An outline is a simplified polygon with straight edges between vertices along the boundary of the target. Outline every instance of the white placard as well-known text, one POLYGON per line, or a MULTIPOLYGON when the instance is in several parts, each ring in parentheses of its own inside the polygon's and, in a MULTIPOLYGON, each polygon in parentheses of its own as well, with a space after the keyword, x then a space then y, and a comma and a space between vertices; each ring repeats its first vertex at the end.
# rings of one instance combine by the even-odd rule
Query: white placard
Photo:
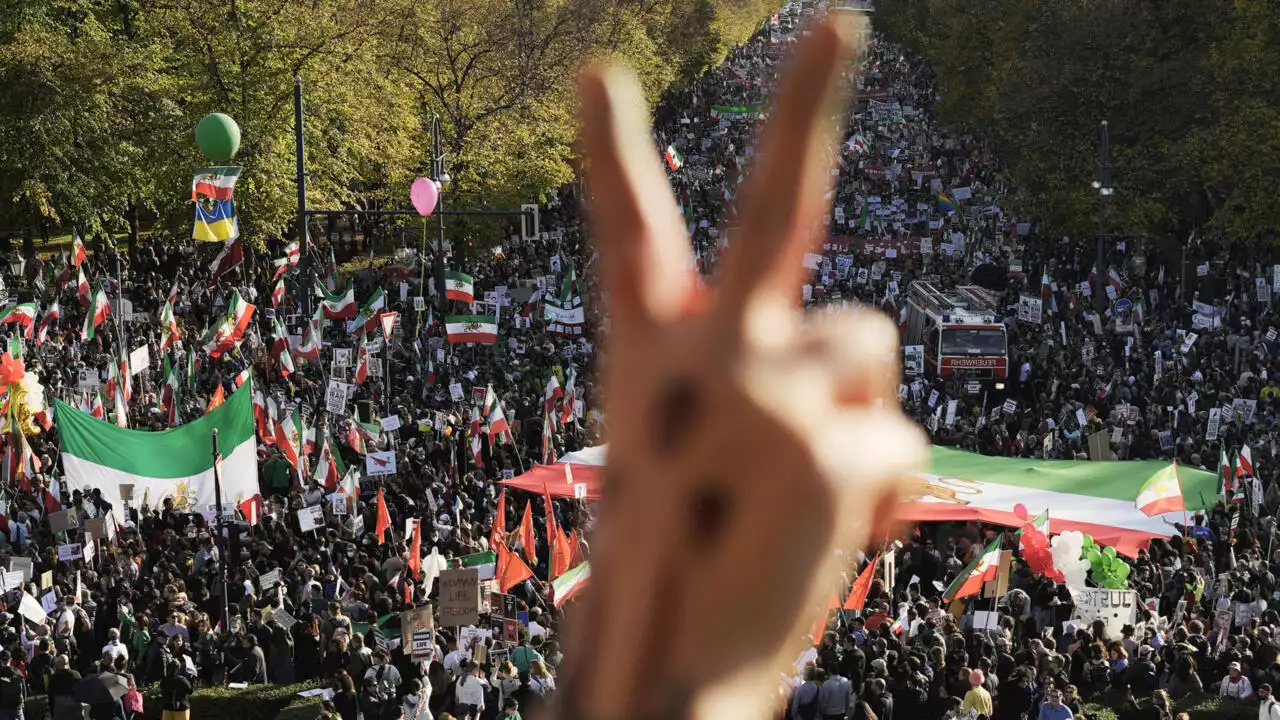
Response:
POLYGON ((449 390, 451 399, 456 402, 462 401, 464 397, 463 389, 460 383, 453 383, 449 385, 449 390))
POLYGON ((308 507, 297 510, 297 516, 299 521, 301 532, 308 532, 320 528, 324 526, 324 516, 322 506, 318 505, 308 507))
POLYGON ((401 428, 401 421, 399 415, 391 415, 380 419, 380 423, 383 430, 389 432, 401 428))
POLYGON ((1020 296, 1017 306, 1018 320, 1024 322, 1037 326, 1042 323, 1043 307, 1043 303, 1041 299, 1028 296, 1020 296))
POLYGON ((1218 439, 1221 420, 1221 412, 1219 408, 1210 408, 1209 415, 1206 426, 1206 433, 1205 437, 1207 441, 1213 441, 1218 439))
POLYGON ((351 367, 351 348, 333 348, 333 362, 334 366, 342 368, 351 367))
POLYGON ((945 424, 950 429, 954 424, 956 418, 956 414, 958 406, 958 400, 949 400, 946 407, 945 424))
POLYGON ((19 604, 18 613, 25 618, 38 625, 44 623, 47 619, 48 615, 43 609, 40 602, 24 591, 19 604))
POLYGON ((366 455, 366 475, 370 476, 389 475, 396 474, 396 454, 394 450, 382 452, 371 452, 366 455))
POLYGON ((931 408, 935 407, 939 399, 939 392, 936 390, 932 390, 930 396, 928 400, 928 406, 931 408))
POLYGON ((1086 624, 1091 624, 1099 619, 1104 623, 1108 636, 1120 636, 1125 625, 1135 625, 1139 601, 1137 593, 1131 590, 1117 590, 1071 586, 1067 586, 1075 606, 1074 615, 1086 624))
POLYGON ((259 589, 264 592, 274 589, 280 580, 281 574, 279 569, 274 569, 259 576, 259 589))
POLYGON ((73 562, 83 558, 83 546, 79 543, 69 543, 71 544, 60 545, 57 550, 58 560, 65 562, 73 562))
POLYGON ((1017 401, 1012 399, 1007 399, 1004 403, 1002 407, 1003 413, 1008 414, 1012 414, 1016 412, 1017 406, 1017 401))
POLYGON ((347 384, 336 380, 330 380, 326 393, 326 411, 332 415, 339 416, 344 416, 346 412, 347 394, 348 396, 347 384))
POLYGON ((136 375, 149 367, 150 363, 150 355, 149 346, 144 344, 131 352, 129 359, 129 367, 131 375, 136 375))
POLYGON ((1183 355, 1187 353, 1195 343, 1198 338, 1198 334, 1194 332, 1188 332, 1185 337, 1180 351, 1183 355))
POLYGON ((328 495, 332 514, 336 516, 344 516, 348 514, 348 498, 344 493, 336 492, 328 495))

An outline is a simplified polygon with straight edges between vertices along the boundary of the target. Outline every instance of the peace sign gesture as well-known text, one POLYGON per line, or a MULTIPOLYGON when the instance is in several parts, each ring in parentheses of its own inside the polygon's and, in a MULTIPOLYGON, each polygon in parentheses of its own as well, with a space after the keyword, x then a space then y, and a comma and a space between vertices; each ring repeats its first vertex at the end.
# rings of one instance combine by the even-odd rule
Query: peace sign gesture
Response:
POLYGON ((556 717, 763 717, 778 687, 771 663, 803 646, 801 629, 814 619, 818 599, 835 589, 835 547, 861 547, 876 524, 884 533, 898 503, 893 482, 909 475, 924 454, 924 436, 897 410, 897 330, 881 314, 866 311, 822 317, 805 326, 797 307, 804 251, 821 236, 841 99, 840 82, 865 34, 865 22, 845 16, 815 27, 793 62, 762 143, 759 163, 742 198, 743 231, 725 253, 717 292, 703 291, 693 273, 688 238, 649 139, 641 93, 631 76, 612 67, 589 71, 582 82, 584 140, 594 201, 590 209, 602 257, 613 325, 605 357, 605 389, 611 437, 604 501, 593 546, 593 582, 574 620, 561 692, 565 705, 556 717))

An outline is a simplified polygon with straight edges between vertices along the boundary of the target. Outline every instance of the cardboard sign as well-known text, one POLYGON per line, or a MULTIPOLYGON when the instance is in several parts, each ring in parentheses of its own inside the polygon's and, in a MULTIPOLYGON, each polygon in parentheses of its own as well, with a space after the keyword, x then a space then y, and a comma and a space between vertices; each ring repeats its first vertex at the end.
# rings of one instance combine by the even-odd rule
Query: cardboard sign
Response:
POLYGON ((318 505, 308 507, 297 510, 297 516, 299 521, 301 532, 308 532, 324 526, 324 518, 322 506, 318 505))
POLYGON ((401 426, 401 421, 399 415, 391 415, 380 419, 380 423, 383 430, 388 432, 399 429, 401 426))
POLYGON ((51 529, 55 533, 68 532, 77 527, 76 516, 68 511, 62 509, 62 511, 51 513, 48 517, 51 529))
POLYGON ((463 627, 476 624, 479 619, 480 600, 479 595, 479 574, 476 568, 454 568, 442 571, 439 578, 440 598, 440 612, 441 624, 445 627, 463 627))
POLYGON ((31 558, 14 556, 10 558, 9 565, 10 572, 19 572, 22 576, 22 582, 28 582, 33 576, 33 561, 31 558))
POLYGON ((1104 621, 1108 635, 1119 637, 1125 625, 1136 624, 1139 601, 1137 593, 1131 590, 1115 590, 1072 586, 1067 586, 1075 606, 1074 616, 1089 625, 1098 620, 1104 621))
POLYGON ((392 475, 396 474, 396 454, 393 449, 392 451, 376 452, 371 452, 366 455, 366 476, 392 475))
POLYGON ((402 645, 407 645, 411 643, 414 635, 422 631, 434 630, 434 621, 431 604, 403 611, 400 615, 402 645))
POLYGON ((450 396, 453 401, 458 402, 462 401, 465 398, 463 389, 460 383, 451 383, 449 387, 450 396))

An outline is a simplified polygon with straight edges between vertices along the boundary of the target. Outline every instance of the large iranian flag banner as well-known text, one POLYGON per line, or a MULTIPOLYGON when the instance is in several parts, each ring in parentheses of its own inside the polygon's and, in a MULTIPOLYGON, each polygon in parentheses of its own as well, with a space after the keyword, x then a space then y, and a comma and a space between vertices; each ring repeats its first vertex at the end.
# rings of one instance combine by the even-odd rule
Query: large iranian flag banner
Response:
POLYGON ((221 463, 222 501, 226 509, 258 494, 255 429, 252 408, 252 381, 245 383, 221 405, 193 422, 160 432, 127 429, 99 420, 61 401, 56 402, 55 417, 59 432, 65 477, 70 489, 86 492, 97 487, 118 513, 122 511, 121 487, 132 486, 132 503, 137 507, 146 495, 150 507, 157 507, 165 497, 172 498, 177 512, 209 514, 215 503, 215 491, 211 433, 217 428, 221 463))
MULTIPOLYGON (((1176 534, 1172 524, 1185 522, 1182 511, 1149 517, 1139 510, 1135 502, 1146 480, 1172 464, 1163 460, 1110 462, 1042 460, 984 456, 934 445, 928 471, 904 488, 904 519, 919 521, 976 520, 1008 526, 1023 525, 1014 508, 1022 504, 1030 517, 1049 509, 1050 533, 1077 530, 1092 535, 1095 541, 1132 556, 1152 538, 1176 534)), ((1216 474, 1182 466, 1178 468, 1187 513, 1211 507, 1216 497, 1216 474)))
MULTIPOLYGON (((899 512, 902 519, 912 521, 977 521, 1017 528, 1048 510, 1049 533, 1077 530, 1092 535, 1095 541, 1132 557, 1153 538, 1166 538, 1176 533, 1171 523, 1184 523, 1184 513, 1174 512, 1149 517, 1138 508, 1137 500, 1146 481, 1172 465, 1161 460, 1110 462, 1023 459, 987 456, 936 446, 932 447, 927 470, 901 484, 903 504, 899 512)), ((602 445, 566 455, 559 463, 538 466, 501 484, 533 493, 549 492, 553 497, 584 497, 592 501, 601 498, 606 447, 602 445)), ((1187 514, 1211 507, 1217 495, 1217 474, 1180 465, 1177 470, 1187 514)))

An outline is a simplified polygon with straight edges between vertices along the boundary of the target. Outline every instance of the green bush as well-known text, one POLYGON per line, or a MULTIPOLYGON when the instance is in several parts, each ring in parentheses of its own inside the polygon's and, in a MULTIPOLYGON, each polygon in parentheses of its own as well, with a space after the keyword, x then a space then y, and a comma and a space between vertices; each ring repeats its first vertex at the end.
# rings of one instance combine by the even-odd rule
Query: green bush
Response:
MULTIPOLYGON (((245 688, 216 687, 199 689, 190 697, 191 718, 224 718, 228 720, 276 720, 280 717, 287 717, 293 720, 313 720, 319 710, 319 700, 315 698, 301 698, 297 693, 317 687, 316 683, 301 683, 286 686, 258 685, 245 688), (299 706, 297 713, 287 712, 295 705, 299 706)), ((158 687, 153 686, 144 689, 144 720, 159 720, 163 714, 158 687)), ((35 720, 46 717, 47 700, 44 695, 29 697, 24 709, 24 717, 35 720)))
MULTIPOLYGON (((1257 701, 1246 701, 1224 700, 1215 696, 1201 696, 1197 698, 1187 698, 1175 704, 1174 714, 1185 712, 1194 720, 1252 720, 1257 717, 1258 705, 1257 701)), ((1112 694, 1086 704, 1085 710, 1088 715, 1096 720, 1119 720, 1126 702, 1124 695, 1112 694)))

